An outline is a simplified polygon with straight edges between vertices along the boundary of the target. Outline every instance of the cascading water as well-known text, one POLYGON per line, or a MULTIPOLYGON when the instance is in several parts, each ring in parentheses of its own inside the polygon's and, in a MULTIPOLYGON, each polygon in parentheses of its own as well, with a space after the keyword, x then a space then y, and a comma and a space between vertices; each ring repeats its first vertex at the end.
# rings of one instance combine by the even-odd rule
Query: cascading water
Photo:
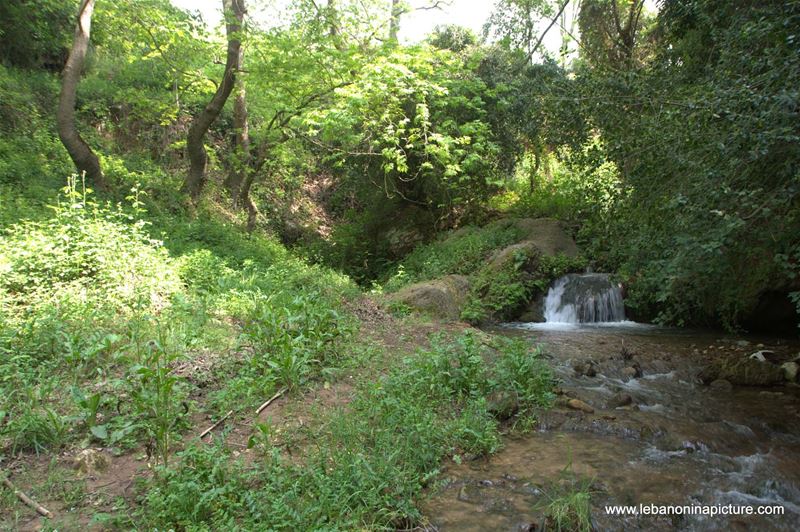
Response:
POLYGON ((557 279, 550 288, 544 302, 544 315, 547 323, 592 323, 625 321, 625 317, 621 286, 611 281, 609 274, 589 273, 587 274, 570 274, 557 279))

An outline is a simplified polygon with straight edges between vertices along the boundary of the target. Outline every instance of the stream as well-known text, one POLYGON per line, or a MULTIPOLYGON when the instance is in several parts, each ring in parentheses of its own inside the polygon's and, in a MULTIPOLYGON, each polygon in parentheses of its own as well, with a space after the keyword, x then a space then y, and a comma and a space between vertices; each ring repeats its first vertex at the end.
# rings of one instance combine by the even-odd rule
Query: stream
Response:
POLYGON ((490 332, 527 339, 542 346, 561 383, 556 407, 541 414, 533 433, 507 438, 503 449, 490 458, 446 466, 444 486, 422 507, 425 514, 437 530, 542 530, 541 507, 554 483, 565 482, 565 476, 584 479, 591 491, 592 523, 596 530, 800 530, 800 387, 791 384, 768 387, 738 386, 718 381, 708 387, 697 378, 703 360, 720 355, 745 357, 766 348, 785 358, 800 352, 800 345, 794 340, 721 336, 715 333, 670 329, 624 322, 600 325, 512 324, 490 332), (709 515, 637 516, 606 515, 604 505, 782 505, 785 514, 778 516, 709 515), (574 398, 584 403, 580 411, 566 403, 574 398))

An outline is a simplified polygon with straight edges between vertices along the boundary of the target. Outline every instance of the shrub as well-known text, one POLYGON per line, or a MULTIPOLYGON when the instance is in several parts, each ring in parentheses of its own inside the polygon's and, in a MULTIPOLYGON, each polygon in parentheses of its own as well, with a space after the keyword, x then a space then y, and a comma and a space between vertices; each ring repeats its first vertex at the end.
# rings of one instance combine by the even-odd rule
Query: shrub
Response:
POLYGON ((170 265, 170 260, 160 243, 149 238, 143 230, 143 224, 120 207, 114 208, 92 202, 87 190, 81 193, 76 189, 77 181, 72 179, 58 205, 54 206, 55 216, 41 222, 22 222, 10 227, 0 245, 0 267, 3 273, 0 286, 17 301, 46 300, 58 295, 62 288, 72 286, 67 292, 74 293, 74 288, 83 289, 87 297, 95 296, 123 308, 131 308, 135 305, 149 307, 165 304, 165 300, 179 289, 178 279, 170 265))

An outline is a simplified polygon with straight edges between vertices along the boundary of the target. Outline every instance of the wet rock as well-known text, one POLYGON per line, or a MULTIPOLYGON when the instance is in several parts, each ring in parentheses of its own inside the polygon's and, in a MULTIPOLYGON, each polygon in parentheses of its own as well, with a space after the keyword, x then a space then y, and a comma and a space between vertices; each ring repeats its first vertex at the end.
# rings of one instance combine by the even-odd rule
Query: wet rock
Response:
POLYGON ((578 377, 579 376, 595 377, 597 373, 594 363, 595 362, 590 361, 586 362, 578 362, 573 365, 573 369, 578 377))
POLYGON ((772 358, 775 353, 769 350, 760 350, 749 355, 749 359, 755 360, 759 362, 768 362, 772 358))
POLYGON ((566 406, 571 409, 585 412, 586 413, 594 413, 594 408, 590 406, 590 405, 579 399, 571 399, 567 401, 566 406))
POLYGON ((710 383, 719 379, 724 379, 735 385, 756 386, 766 386, 785 382, 784 370, 779 366, 764 362, 760 362, 751 358, 739 359, 734 358, 718 360, 703 369, 699 375, 700 380, 704 383, 710 383))
POLYGON ((545 322, 544 309, 544 293, 539 293, 530 301, 523 313, 519 316, 518 321, 540 323, 545 322))
POLYGON ((462 502, 466 502, 476 504, 481 502, 481 496, 480 491, 478 487, 474 485, 464 484, 460 489, 457 496, 457 499, 462 502))
POLYGON ((723 379, 717 379, 712 381, 709 386, 713 389, 721 391, 729 391, 733 389, 733 385, 727 380, 723 379))
POLYGON ((633 364, 633 365, 623 368, 622 372, 623 376, 629 379, 638 378, 642 376, 642 370, 638 363, 633 364))
POLYGON ((414 309, 432 314, 437 317, 457 320, 466 301, 469 290, 469 282, 466 277, 457 275, 450 275, 440 279, 413 284, 402 289, 388 297, 390 301, 404 304, 414 309))
POLYGON ((102 472, 108 469, 110 461, 107 455, 101 451, 93 449, 84 449, 77 454, 73 459, 73 468, 82 474, 89 476, 98 472, 102 472))
POLYGON ((519 399, 517 393, 501 391, 495 392, 488 397, 488 411, 492 416, 501 421, 509 419, 515 415, 519 409, 519 399))
POLYGON ((627 406, 633 404, 633 399, 630 394, 622 393, 617 393, 609 399, 607 405, 609 409, 612 409, 627 406))
POLYGON ((782 365, 781 368, 783 370, 786 381, 793 382, 797 382, 798 370, 800 370, 800 366, 797 362, 791 361, 793 362, 787 362, 782 365))

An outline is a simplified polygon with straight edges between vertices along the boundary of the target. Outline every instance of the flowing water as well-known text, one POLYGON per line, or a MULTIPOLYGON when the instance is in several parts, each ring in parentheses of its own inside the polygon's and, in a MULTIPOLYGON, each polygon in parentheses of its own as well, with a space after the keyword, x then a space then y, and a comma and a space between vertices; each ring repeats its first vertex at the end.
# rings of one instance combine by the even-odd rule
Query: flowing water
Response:
POLYGON ((717 334, 658 328, 623 322, 613 325, 515 324, 491 332, 526 338, 543 345, 560 381, 561 395, 555 408, 541 414, 535 432, 507 439, 504 449, 489 459, 480 459, 447 466, 444 487, 437 491, 423 508, 432 525, 440 530, 529 530, 531 523, 543 523, 538 507, 567 471, 591 484, 593 526, 598 530, 800 530, 800 389, 794 384, 769 387, 732 386, 724 381, 707 387, 696 378, 704 361, 716 356, 745 357, 758 350, 769 349, 787 359, 800 352, 797 341, 756 338, 724 337, 717 334), (784 516, 606 516, 604 505, 782 505, 784 516), (565 401, 575 397, 594 408, 592 413, 570 409, 565 401))
POLYGON ((616 322, 624 321, 625 317, 621 286, 617 283, 613 282, 608 274, 596 273, 586 274, 569 274, 558 279, 554 282, 547 295, 544 302, 544 315, 547 323, 583 323, 616 322))

